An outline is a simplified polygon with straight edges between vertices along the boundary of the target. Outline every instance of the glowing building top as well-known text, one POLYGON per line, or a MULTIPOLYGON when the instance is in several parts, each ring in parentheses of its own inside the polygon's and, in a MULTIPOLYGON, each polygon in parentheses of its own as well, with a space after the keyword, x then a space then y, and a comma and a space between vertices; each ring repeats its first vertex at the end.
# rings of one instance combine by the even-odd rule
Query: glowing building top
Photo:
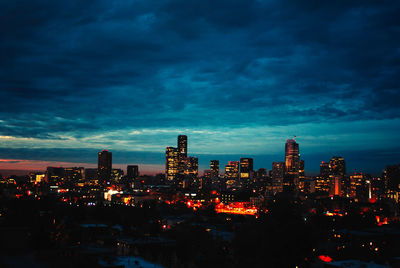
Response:
POLYGON ((296 141, 295 139, 289 139, 286 141, 285 150, 285 161, 286 173, 289 174, 298 174, 299 170, 300 162, 299 145, 296 141))

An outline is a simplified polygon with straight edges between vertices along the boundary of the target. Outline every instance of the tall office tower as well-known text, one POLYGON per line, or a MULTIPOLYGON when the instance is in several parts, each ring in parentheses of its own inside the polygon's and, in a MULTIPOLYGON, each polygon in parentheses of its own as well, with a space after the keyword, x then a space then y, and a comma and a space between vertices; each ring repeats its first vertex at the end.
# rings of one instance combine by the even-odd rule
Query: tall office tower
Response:
POLYGON ((331 185, 330 178, 330 173, 329 162, 322 161, 320 165, 320 175, 316 178, 315 185, 315 190, 319 192, 324 192, 328 193, 330 190, 331 185))
POLYGON ((336 195, 343 196, 346 191, 345 185, 345 181, 346 169, 345 161, 342 157, 338 156, 333 156, 335 157, 332 157, 329 163, 329 182, 331 186, 330 187, 330 195, 336 195))
POLYGON ((198 158, 196 157, 185 157, 187 158, 183 161, 185 162, 184 173, 185 175, 190 177, 193 178, 193 179, 198 177, 198 158))
POLYGON ((322 161, 320 165, 320 177, 325 178, 329 177, 330 172, 329 163, 327 162, 322 161))
POLYGON ((332 157, 329 163, 329 170, 330 175, 336 175, 344 177, 346 174, 346 166, 344 158, 339 156, 335 156, 333 157, 332 157))
POLYGON ((253 158, 240 158, 240 178, 243 179, 251 179, 253 171, 253 158))
POLYGON ((185 135, 179 135, 178 138, 178 147, 179 153, 181 158, 184 159, 187 157, 187 136, 185 135))
POLYGON ((304 160, 300 160, 299 165, 299 178, 300 180, 304 180, 305 176, 305 164, 304 160))
POLYGON ((384 182, 386 190, 386 196, 391 199, 398 203, 400 202, 400 164, 396 164, 398 165, 388 165, 384 171, 383 174, 384 182))
POLYGON ((366 201, 370 198, 372 197, 371 188, 371 180, 370 176, 362 173, 355 173, 352 175, 350 175, 350 187, 349 196, 355 199, 355 201, 366 201))
POLYGON ((239 176, 239 161, 229 161, 227 166, 226 164, 225 167, 225 176, 226 180, 237 180, 239 176))
POLYGON ((342 182, 340 177, 339 176, 335 176, 332 180, 331 184, 330 195, 333 196, 342 196, 342 182))
POLYGON ((395 190, 399 191, 400 189, 400 164, 396 164, 398 165, 388 165, 384 171, 383 175, 385 182, 386 188, 389 190, 395 190))
POLYGON ((128 165, 127 168, 127 177, 130 179, 135 179, 139 177, 139 169, 138 165, 128 165))
POLYGON ((178 170, 180 163, 179 159, 180 161, 179 155, 178 148, 172 147, 167 147, 166 150, 166 170, 165 172, 166 180, 171 182, 171 181, 175 180, 178 173, 178 170))
POLYGON ((184 175, 185 163, 187 155, 187 136, 185 135, 179 135, 178 137, 177 146, 178 144, 177 150, 178 148, 178 157, 179 159, 178 170, 177 174, 181 179, 184 175))
POLYGON ((212 177, 216 178, 217 177, 219 176, 219 160, 211 160, 210 163, 210 169, 212 177))
POLYGON ((285 162, 286 172, 287 174, 291 174, 298 175, 300 163, 299 144, 293 139, 289 139, 286 141, 285 148, 285 162))
POLYGON ((272 185, 272 190, 274 193, 278 192, 282 192, 283 188, 283 182, 285 171, 285 163, 283 162, 273 162, 272 165, 271 175, 272 185))
POLYGON ((112 162, 112 153, 106 150, 102 150, 104 151, 98 153, 98 179, 103 182, 109 182, 111 178, 112 162))
POLYGON ((183 162, 184 164, 184 173, 182 178, 183 178, 183 181, 179 181, 179 184, 185 189, 190 188, 198 179, 198 158, 194 157, 186 157, 183 162))

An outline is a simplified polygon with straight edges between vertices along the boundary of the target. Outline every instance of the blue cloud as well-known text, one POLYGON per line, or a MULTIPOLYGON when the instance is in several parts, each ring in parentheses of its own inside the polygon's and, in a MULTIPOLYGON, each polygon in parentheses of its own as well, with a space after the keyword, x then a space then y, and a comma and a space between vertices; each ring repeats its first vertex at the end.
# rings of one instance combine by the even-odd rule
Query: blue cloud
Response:
POLYGON ((388 149, 387 143, 396 144, 394 135, 400 115, 399 90, 400 51, 398 47, 400 23, 397 19, 400 5, 393 1, 336 1, 331 3, 294 1, 184 1, 180 0, 146 1, 41 1, 0 2, 0 97, 3 101, 0 107, 0 135, 16 139, 0 141, 2 148, 93 148, 112 147, 118 150, 149 152, 161 152, 165 146, 174 144, 175 135, 187 131, 223 132, 228 134, 222 143, 218 135, 194 135, 197 153, 230 154, 243 150, 243 154, 275 154, 283 140, 308 128, 306 144, 315 150, 314 143, 326 149, 332 144, 344 151, 388 149), (347 128, 354 122, 366 134, 371 133, 364 144, 357 143, 359 135, 350 135, 356 130, 347 128), (327 142, 317 140, 322 134, 336 133, 338 138, 327 142), (271 134, 258 132, 264 127, 273 135, 274 146, 259 137, 265 135, 268 140, 271 134), (157 129, 166 130, 153 135, 145 131, 157 129), (129 135, 136 130, 141 135, 129 135), (249 145, 249 139, 259 143, 249 145), (349 144, 350 148, 341 145, 349 144))

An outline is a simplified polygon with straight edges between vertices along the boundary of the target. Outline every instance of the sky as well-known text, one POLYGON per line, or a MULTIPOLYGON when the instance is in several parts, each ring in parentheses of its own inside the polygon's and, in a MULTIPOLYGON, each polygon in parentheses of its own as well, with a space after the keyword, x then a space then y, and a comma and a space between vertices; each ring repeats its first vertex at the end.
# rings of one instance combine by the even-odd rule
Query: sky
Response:
POLYGON ((283 161, 285 140, 295 136, 300 146, 301 158, 305 160, 306 172, 319 172, 319 163, 339 154, 345 158, 349 172, 360 171, 378 174, 389 164, 400 163, 400 88, 400 36, 400 1, 306 1, 164 0, 84 1, 22 0, 0 2, 0 169, 42 169, 52 164, 96 166, 98 150, 107 149, 113 152, 113 161, 116 165, 139 164, 141 171, 152 173, 164 170, 165 146, 176 146, 177 134, 187 134, 189 142, 189 154, 199 157, 200 169, 206 169, 210 159, 219 159, 222 166, 241 157, 254 157, 255 168, 271 168, 272 161, 283 161))

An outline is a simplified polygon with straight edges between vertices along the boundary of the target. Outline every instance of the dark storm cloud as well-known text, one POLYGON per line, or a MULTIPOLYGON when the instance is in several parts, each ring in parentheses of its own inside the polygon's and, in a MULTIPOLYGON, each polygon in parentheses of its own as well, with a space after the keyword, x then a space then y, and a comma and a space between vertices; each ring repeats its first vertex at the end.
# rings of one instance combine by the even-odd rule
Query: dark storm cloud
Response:
POLYGON ((163 1, 1 1, 0 9, 0 135, 43 139, 62 140, 64 133, 78 138, 102 132, 147 128, 197 128, 265 126, 288 126, 299 123, 344 122, 370 120, 399 119, 400 24, 397 16, 400 12, 400 5, 395 1, 256 1, 167 0, 163 1))

